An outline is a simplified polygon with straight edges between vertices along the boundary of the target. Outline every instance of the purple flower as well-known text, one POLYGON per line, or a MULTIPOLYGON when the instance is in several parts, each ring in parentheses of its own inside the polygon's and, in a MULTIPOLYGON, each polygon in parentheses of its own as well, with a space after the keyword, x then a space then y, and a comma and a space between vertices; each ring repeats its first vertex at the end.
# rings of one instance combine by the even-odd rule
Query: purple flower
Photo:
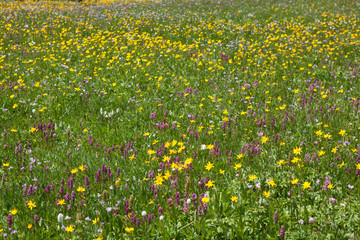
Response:
POLYGON ((172 206, 172 198, 169 198, 167 201, 170 207, 172 206))
POLYGON ((13 215, 9 214, 7 220, 8 227, 11 228, 12 224, 12 216, 13 215))
POLYGON ((303 224, 305 222, 301 219, 297 222, 299 222, 299 224, 303 224))
POLYGON ((278 214, 275 210, 274 217, 274 223, 276 224, 278 221, 278 214))
POLYGON ((285 235, 285 230, 284 225, 282 225, 280 231, 280 238, 284 239, 285 235))

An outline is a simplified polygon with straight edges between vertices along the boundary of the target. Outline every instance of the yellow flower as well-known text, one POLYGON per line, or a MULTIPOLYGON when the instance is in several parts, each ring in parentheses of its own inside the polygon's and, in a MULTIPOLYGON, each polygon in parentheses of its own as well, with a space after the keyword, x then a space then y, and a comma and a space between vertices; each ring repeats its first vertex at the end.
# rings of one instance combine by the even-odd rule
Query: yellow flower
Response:
POLYGON ((14 104, 13 106, 14 110, 18 105, 19 104, 14 104))
POLYGON ((325 151, 319 151, 318 154, 320 156, 324 155, 325 153, 325 151))
POLYGON ((330 139, 332 136, 333 135, 325 134, 323 137, 327 139, 330 139))
POLYGON ((237 155, 237 159, 239 159, 243 158, 244 155, 242 153, 237 155))
POLYGON ((86 170, 85 169, 84 165, 80 165, 82 166, 79 166, 79 169, 82 171, 86 170))
POLYGON ((254 181, 257 177, 257 176, 252 174, 252 175, 249 176, 249 180, 250 182, 254 181))
POLYGON ((273 179, 271 179, 267 182, 268 184, 269 185, 273 187, 276 186, 276 185, 273 179))
POLYGON ((184 164, 188 165, 193 162, 193 159, 191 158, 187 158, 184 163, 184 164))
POLYGON ((276 163, 281 166, 287 163, 283 160, 281 160, 276 163))
POLYGON ((81 186, 77 188, 77 191, 80 192, 85 192, 85 188, 81 186))
POLYGON ((32 228, 32 224, 28 224, 27 228, 30 229, 32 228))
POLYGON ((344 162, 344 160, 342 163, 338 165, 340 167, 338 168, 342 168, 345 164, 346 165, 344 162))
POLYGON ((242 167, 242 164, 241 163, 237 163, 234 167, 235 170, 237 170, 242 167))
POLYGON ((73 232, 74 230, 73 226, 71 225, 67 227, 66 227, 65 231, 66 229, 66 232, 73 232))
POLYGON ((268 137, 264 136, 261 138, 261 142, 264 143, 265 143, 270 139, 268 137))
POLYGON ((328 189, 332 189, 333 188, 333 184, 329 184, 327 187, 328 189))
POLYGON ((153 150, 149 150, 148 153, 150 155, 155 154, 157 152, 153 150))
POLYGON ((296 155, 300 154, 302 149, 303 148, 297 147, 294 149, 293 148, 293 153, 296 155))
POLYGON ((130 228, 126 227, 125 230, 126 232, 130 232, 134 231, 134 228, 130 228))
POLYGON ((360 164, 359 162, 356 166, 356 169, 360 169, 360 164))
POLYGON ((10 211, 11 216, 12 215, 16 215, 18 212, 18 210, 16 209, 14 209, 10 211))
POLYGON ((213 186, 214 186, 215 181, 209 180, 208 183, 205 184, 205 186, 207 186, 209 188, 213 186))
POLYGON ((96 219, 92 220, 93 224, 96 224, 99 220, 99 218, 94 218, 96 219))
POLYGON ((268 191, 264 191, 263 193, 263 197, 264 195, 267 199, 270 195, 270 192, 268 191))
POLYGON ((237 202, 238 198, 237 196, 233 196, 229 199, 232 200, 230 201, 237 202))
POLYGON ((166 171, 164 177, 165 180, 168 180, 169 177, 171 177, 171 175, 170 171, 166 171))
POLYGON ((322 137, 323 133, 321 130, 317 130, 319 131, 316 131, 316 135, 320 137, 321 135, 322 137))
POLYGON ((72 170, 71 169, 71 173, 77 173, 78 171, 78 169, 76 168, 72 170))
POLYGON ((31 210, 36 207, 36 203, 31 201, 32 200, 30 200, 27 205, 28 205, 28 206, 31 210))
POLYGON ((304 183, 302 187, 304 189, 310 188, 311 186, 311 182, 306 182, 308 181, 304 182, 304 183))
POLYGON ((122 179, 118 178, 115 182, 115 186, 116 185, 120 184, 120 180, 122 179))
POLYGON ((297 179, 292 180, 291 183, 294 184, 298 184, 296 183, 300 180, 296 178, 297 179))
POLYGON ((65 199, 61 199, 60 201, 59 199, 57 204, 60 205, 64 205, 65 203, 65 199))
POLYGON ((9 165, 9 163, 3 163, 4 168, 5 167, 8 167, 9 165))
POLYGON ((209 202, 210 199, 207 197, 203 197, 201 201, 203 202, 201 203, 205 203, 209 202))
POLYGON ((340 136, 346 135, 346 130, 340 130, 339 134, 342 135, 340 136))
POLYGON ((207 145, 206 148, 210 150, 212 150, 214 147, 214 145, 210 144, 211 145, 207 145))
POLYGON ((162 185, 163 180, 164 181, 163 177, 158 177, 154 182, 156 186, 162 185))
POLYGON ((301 159, 296 157, 295 156, 293 160, 291 160, 292 163, 296 163, 300 161, 301 161, 301 159))
POLYGON ((210 171, 212 167, 213 169, 214 165, 215 164, 213 164, 209 162, 208 162, 206 166, 205 167, 206 170, 210 171))
MULTIPOLYGON (((225 171, 221 169, 219 170, 220 174, 224 174, 225 171)), ((360 164, 359 163, 359 165, 360 165, 360 164)))

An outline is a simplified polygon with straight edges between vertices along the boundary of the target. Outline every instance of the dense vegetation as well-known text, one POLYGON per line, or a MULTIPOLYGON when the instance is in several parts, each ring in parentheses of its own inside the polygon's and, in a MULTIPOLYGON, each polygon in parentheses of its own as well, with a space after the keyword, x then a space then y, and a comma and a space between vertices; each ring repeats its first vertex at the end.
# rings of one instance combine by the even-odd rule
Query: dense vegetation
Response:
POLYGON ((58 2, 50 1, 0 2, 0 9, 0 160, 1 189, 0 194, 0 235, 10 239, 125 239, 129 238, 148 239, 360 239, 359 195, 360 157, 359 86, 360 2, 347 0, 292 1, 288 0, 159 2, 99 1, 93 2, 58 2))

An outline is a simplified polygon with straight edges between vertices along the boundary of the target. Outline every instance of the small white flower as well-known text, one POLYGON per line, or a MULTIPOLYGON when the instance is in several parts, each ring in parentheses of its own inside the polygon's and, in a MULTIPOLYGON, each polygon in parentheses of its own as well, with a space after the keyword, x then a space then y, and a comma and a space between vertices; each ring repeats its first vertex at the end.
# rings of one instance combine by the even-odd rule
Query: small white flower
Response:
POLYGON ((66 220, 70 220, 72 218, 70 216, 66 216, 65 219, 66 220))
POLYGON ((206 150, 206 145, 204 144, 201 145, 201 150, 206 150))
POLYGON ((164 218, 162 215, 161 215, 159 218, 161 222, 164 218))
POLYGON ((57 218, 59 223, 63 222, 63 217, 64 217, 62 213, 59 213, 57 218))
POLYGON ((190 204, 191 203, 191 199, 187 199, 187 203, 190 204))
POLYGON ((146 216, 147 215, 146 211, 143 211, 142 214, 142 216, 146 216))

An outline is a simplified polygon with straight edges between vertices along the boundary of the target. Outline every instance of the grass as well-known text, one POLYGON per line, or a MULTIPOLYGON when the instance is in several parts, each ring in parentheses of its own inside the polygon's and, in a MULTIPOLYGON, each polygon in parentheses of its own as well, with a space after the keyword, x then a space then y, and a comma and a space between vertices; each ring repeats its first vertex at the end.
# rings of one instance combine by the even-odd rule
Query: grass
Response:
POLYGON ((185 239, 305 239, 359 239, 359 177, 360 173, 359 116, 359 1, 262 1, 211 1, 88 1, 82 2, 50 1, 0 2, 0 128, 3 133, 0 138, 1 157, 0 230, 3 237, 11 239, 185 239))

